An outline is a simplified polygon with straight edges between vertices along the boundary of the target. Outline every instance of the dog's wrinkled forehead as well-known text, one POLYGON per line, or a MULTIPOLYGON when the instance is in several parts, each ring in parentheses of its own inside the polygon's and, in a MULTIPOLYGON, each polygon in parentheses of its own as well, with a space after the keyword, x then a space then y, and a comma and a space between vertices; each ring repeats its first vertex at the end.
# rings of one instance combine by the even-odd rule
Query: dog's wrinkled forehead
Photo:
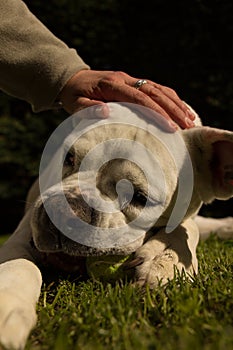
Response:
MULTIPOLYGON (((127 159, 141 166, 138 161, 143 160, 143 164, 155 164, 153 158, 159 159, 160 166, 163 166, 164 157, 174 151, 176 142, 174 139, 174 134, 169 133, 160 127, 162 117, 154 112, 143 107, 128 104, 108 103, 109 117, 104 120, 90 118, 95 117, 93 108, 84 110, 73 116, 73 130, 65 141, 65 151, 73 150, 79 163, 92 149, 91 155, 88 155, 92 162, 101 160, 102 164, 112 159, 127 159)), ((182 152, 175 153, 173 158, 182 158, 182 152)))
MULTIPOLYGON (((107 119, 102 120, 95 118, 95 109, 89 108, 83 110, 73 115, 73 127, 76 127, 78 125, 79 130, 87 130, 92 128, 94 124, 97 125, 109 124, 110 119, 112 124, 112 122, 129 124, 130 125, 143 128, 146 130, 148 127, 148 116, 154 116, 154 121, 156 126, 156 119, 160 119, 156 113, 149 109, 147 116, 146 113, 147 109, 145 107, 141 108, 133 104, 125 103, 108 103, 107 106, 108 106, 109 116, 107 119)), ((150 117, 150 125, 152 119, 150 117)))
MULTIPOLYGON (((153 129, 150 133, 150 129, 153 125, 144 119, 143 111, 135 111, 127 106, 119 104, 108 104, 109 116, 106 120, 95 119, 94 109, 85 109, 72 117, 74 131, 66 138, 65 144, 67 149, 72 145, 77 145, 80 139, 82 142, 82 148, 90 149, 95 145, 108 140, 119 139, 127 139, 144 143, 148 139, 141 137, 149 133, 153 134, 153 129)), ((130 151, 126 147, 125 152, 130 151)), ((118 141, 118 148, 120 143, 118 141)), ((108 147, 109 143, 105 146, 108 147)))

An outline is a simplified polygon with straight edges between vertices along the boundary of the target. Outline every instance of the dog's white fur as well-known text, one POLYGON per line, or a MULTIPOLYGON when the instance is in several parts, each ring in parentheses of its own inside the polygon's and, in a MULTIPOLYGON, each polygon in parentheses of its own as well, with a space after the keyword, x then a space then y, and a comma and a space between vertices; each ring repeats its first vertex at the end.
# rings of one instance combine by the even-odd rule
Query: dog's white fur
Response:
MULTIPOLYGON (((233 238, 233 219, 210 219, 199 217, 193 218, 203 202, 211 202, 214 198, 227 199, 233 195, 233 185, 223 181, 228 180, 224 171, 228 170, 232 175, 233 161, 233 133, 226 131, 203 127, 198 127, 191 130, 180 131, 189 150, 194 169, 194 191, 190 206, 181 224, 170 234, 165 233, 165 227, 174 204, 174 195, 176 191, 178 174, 168 154, 156 141, 148 138, 145 132, 137 132, 137 139, 155 153, 161 167, 165 171, 168 190, 164 212, 156 224, 156 234, 151 233, 150 238, 146 237, 133 244, 115 251, 118 254, 135 252, 135 261, 141 261, 136 267, 136 282, 140 285, 148 284, 152 287, 156 286, 159 280, 164 283, 174 277, 174 266, 180 271, 184 271, 189 274, 195 274, 198 270, 196 252, 200 231, 206 238, 210 232, 214 232, 223 238, 233 238), (231 156, 223 159, 223 145, 231 156), (214 154, 218 158, 214 164, 213 158, 214 154)), ((47 230, 44 214, 41 210, 41 201, 38 197, 38 182, 30 192, 28 203, 35 203, 27 211, 15 232, 0 249, 0 342, 5 348, 23 349, 29 333, 36 322, 35 306, 39 297, 42 280, 40 270, 37 266, 41 264, 46 253, 50 252, 50 256, 56 256, 57 252, 62 251, 71 256, 94 254, 91 249, 85 249, 64 237, 60 238, 60 247, 53 232, 47 230)), ((76 163, 80 162, 86 151, 107 138, 122 137, 134 140, 136 136, 134 127, 105 127, 101 128, 96 128, 80 140, 73 148, 77 158, 76 163)), ((137 186, 142 186, 145 180, 138 168, 124 161, 116 161, 106 167, 99 179, 99 188, 103 195, 111 199, 113 190, 109 183, 109 177, 117 182, 123 175, 132 174, 132 181, 138 181, 137 186)), ((139 214, 138 205, 131 205, 124 213, 95 215, 95 224, 105 228, 123 224, 129 218, 133 218, 139 214)), ((74 169, 64 168, 64 188, 70 201, 77 200, 80 204, 80 192, 73 184, 78 165, 74 169)), ((89 215, 88 209, 83 210, 82 203, 76 208, 78 216, 81 212, 84 219, 89 215)), ((52 198, 51 205, 59 209, 59 197, 53 204, 53 199, 56 193, 51 192, 52 198)), ((127 114, 127 107, 118 105, 118 112, 127 114)), ((113 254, 111 250, 103 250, 101 254, 113 254)))

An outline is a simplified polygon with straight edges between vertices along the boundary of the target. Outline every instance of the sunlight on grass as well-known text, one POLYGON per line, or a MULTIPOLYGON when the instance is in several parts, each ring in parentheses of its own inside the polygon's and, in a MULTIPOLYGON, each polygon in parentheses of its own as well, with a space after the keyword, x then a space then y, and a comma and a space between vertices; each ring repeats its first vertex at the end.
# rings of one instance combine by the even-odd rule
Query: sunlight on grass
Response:
POLYGON ((200 274, 190 282, 183 275, 178 275, 164 287, 159 287, 153 291, 135 288, 129 283, 118 282, 114 285, 93 281, 79 282, 61 280, 56 284, 44 285, 38 307, 39 317, 38 323, 28 342, 27 349, 84 350, 133 350, 137 349, 144 350, 156 349, 161 350, 186 349, 231 349, 233 344, 233 300, 232 296, 233 284, 232 276, 233 268, 233 241, 222 242, 212 236, 207 242, 200 244, 198 250, 200 274))

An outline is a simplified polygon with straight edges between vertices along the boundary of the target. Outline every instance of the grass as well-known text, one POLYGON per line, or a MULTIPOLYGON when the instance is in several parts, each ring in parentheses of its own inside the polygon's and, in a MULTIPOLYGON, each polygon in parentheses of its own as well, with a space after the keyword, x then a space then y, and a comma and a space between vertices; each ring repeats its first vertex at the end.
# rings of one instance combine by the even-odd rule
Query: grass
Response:
POLYGON ((8 239, 10 235, 8 234, 3 234, 5 235, 0 235, 0 246, 8 239))
POLYGON ((44 285, 38 307, 38 322, 28 341, 26 350, 124 350, 169 350, 178 349, 182 350, 191 349, 213 350, 218 349, 228 350, 233 348, 233 266, 232 241, 221 241, 212 236, 208 241, 201 243, 198 249, 199 265, 199 274, 192 281, 188 281, 184 276, 178 275, 164 287, 159 287, 153 291, 134 288, 130 283, 119 282, 114 285, 106 284, 96 281, 76 282, 60 280, 57 284, 44 285))

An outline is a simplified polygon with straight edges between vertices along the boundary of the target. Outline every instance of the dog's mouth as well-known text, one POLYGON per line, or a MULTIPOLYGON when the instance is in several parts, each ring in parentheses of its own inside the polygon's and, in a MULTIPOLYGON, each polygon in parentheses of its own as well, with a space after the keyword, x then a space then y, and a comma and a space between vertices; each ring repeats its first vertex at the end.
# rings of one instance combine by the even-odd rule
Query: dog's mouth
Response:
POLYGON ((87 275, 86 266, 86 257, 78 256, 72 256, 68 254, 61 252, 56 252, 58 253, 52 252, 54 253, 41 253, 41 256, 42 266, 46 268, 47 269, 51 269, 58 271, 62 271, 66 273, 72 274, 75 273, 76 275, 85 276, 87 275))
POLYGON ((86 254, 78 254, 79 250, 85 247, 77 247, 77 243, 70 240, 62 234, 62 233, 51 221, 43 205, 41 205, 34 209, 31 221, 32 235, 32 247, 36 249, 38 253, 38 258, 41 264, 41 267, 47 270, 58 271, 81 276, 86 276, 86 258, 82 255, 86 254))
MULTIPOLYGON (((93 248, 85 246, 69 238, 60 230, 57 227, 53 222, 53 218, 62 225, 68 227, 73 224, 76 216, 88 224, 95 222, 95 215, 89 206, 85 202, 81 196, 75 198, 71 196, 66 197, 70 207, 66 208, 63 204, 63 198, 59 194, 52 196, 48 199, 50 211, 49 216, 41 200, 37 202, 32 215, 31 224, 33 240, 37 249, 42 252, 49 253, 62 253, 67 254, 72 257, 94 254, 93 248)), ((48 203, 46 203, 46 204, 48 208, 48 203)))

